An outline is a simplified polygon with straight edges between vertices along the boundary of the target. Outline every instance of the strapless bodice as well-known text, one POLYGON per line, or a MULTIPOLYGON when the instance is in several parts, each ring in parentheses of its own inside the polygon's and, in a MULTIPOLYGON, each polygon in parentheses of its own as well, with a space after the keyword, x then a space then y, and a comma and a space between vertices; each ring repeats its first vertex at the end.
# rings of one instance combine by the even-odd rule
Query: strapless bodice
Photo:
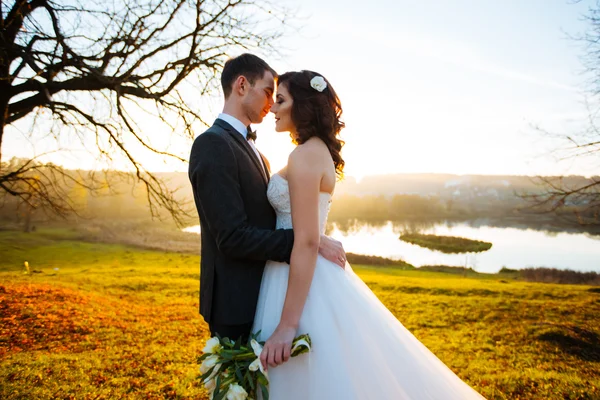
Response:
MULTIPOLYGON (((267 190, 267 196, 270 203, 276 212, 277 218, 276 229, 289 229, 293 228, 291 210, 291 202, 289 190, 289 186, 287 180, 278 174, 274 174, 271 178, 267 190)), ((320 231, 324 233, 332 197, 330 193, 320 192, 319 197, 319 215, 320 231)))

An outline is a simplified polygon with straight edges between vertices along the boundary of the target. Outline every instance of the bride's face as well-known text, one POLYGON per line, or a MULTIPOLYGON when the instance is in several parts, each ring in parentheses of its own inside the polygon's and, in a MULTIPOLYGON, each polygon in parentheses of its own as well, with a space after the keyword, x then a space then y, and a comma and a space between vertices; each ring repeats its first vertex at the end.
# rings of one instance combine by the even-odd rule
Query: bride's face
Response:
POLYGON ((295 135, 295 126, 292 120, 291 113, 293 102, 293 100, 286 86, 284 85, 278 85, 275 103, 271 108, 271 112, 275 115, 275 130, 278 132, 290 132, 295 135))

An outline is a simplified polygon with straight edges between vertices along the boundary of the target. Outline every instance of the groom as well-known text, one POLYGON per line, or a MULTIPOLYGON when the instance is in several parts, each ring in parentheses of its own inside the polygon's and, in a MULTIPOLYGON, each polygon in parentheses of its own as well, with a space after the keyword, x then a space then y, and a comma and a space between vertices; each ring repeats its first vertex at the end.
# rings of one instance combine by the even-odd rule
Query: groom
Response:
MULTIPOLYGON (((264 267, 267 259, 289 263, 294 239, 293 230, 275 230, 276 216, 267 198, 267 187, 270 177, 269 163, 256 148, 254 141, 256 137, 249 127, 251 123, 260 124, 273 105, 274 83, 277 74, 263 59, 251 54, 243 54, 227 61, 222 72, 221 81, 225 99, 223 111, 208 130, 196 138, 191 151, 189 167, 189 175, 201 224, 201 247, 200 312, 208 324, 212 335, 247 340, 251 332, 264 267)), ((326 258, 343 267, 346 256, 340 243, 322 235, 319 252, 326 258)))

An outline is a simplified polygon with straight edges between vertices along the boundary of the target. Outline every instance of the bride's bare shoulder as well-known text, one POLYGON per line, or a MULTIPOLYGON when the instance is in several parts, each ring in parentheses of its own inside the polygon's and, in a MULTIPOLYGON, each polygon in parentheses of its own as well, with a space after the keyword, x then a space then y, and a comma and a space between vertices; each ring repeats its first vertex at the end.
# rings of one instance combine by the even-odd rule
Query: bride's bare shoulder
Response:
POLYGON ((289 157, 288 163, 318 162, 329 156, 329 152, 327 147, 323 141, 319 138, 313 137, 301 145, 298 145, 291 153, 289 157))
POLYGON ((328 149, 324 142, 317 138, 313 138, 316 140, 311 139, 296 148, 290 155, 288 161, 287 170, 288 182, 299 182, 302 184, 311 185, 311 182, 319 181, 320 192, 332 193, 335 186, 335 172, 332 159, 328 149))

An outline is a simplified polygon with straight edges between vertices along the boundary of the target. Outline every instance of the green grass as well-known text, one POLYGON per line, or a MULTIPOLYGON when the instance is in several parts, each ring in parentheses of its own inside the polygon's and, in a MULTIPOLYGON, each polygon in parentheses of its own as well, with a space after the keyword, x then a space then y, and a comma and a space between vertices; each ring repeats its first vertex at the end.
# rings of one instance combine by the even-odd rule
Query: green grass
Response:
MULTIPOLYGON (((41 230, 33 234, 0 230, 0 383, 0 399, 114 399, 162 398, 187 399, 206 398, 196 381, 197 369, 196 358, 208 336, 207 327, 198 313, 198 255, 152 251, 117 245, 81 242, 77 234, 67 230, 41 230), (29 261, 32 274, 23 275, 23 263, 29 261)), ((600 292, 588 286, 529 283, 515 279, 515 274, 491 275, 470 273, 466 276, 448 273, 354 265, 354 269, 407 328, 463 379, 489 399, 600 399, 600 292)))
POLYGON ((469 239, 460 237, 444 236, 412 233, 408 234, 409 233, 400 235, 400 240, 423 247, 434 250, 440 251, 444 253, 482 252, 488 250, 492 247, 492 243, 469 239))

